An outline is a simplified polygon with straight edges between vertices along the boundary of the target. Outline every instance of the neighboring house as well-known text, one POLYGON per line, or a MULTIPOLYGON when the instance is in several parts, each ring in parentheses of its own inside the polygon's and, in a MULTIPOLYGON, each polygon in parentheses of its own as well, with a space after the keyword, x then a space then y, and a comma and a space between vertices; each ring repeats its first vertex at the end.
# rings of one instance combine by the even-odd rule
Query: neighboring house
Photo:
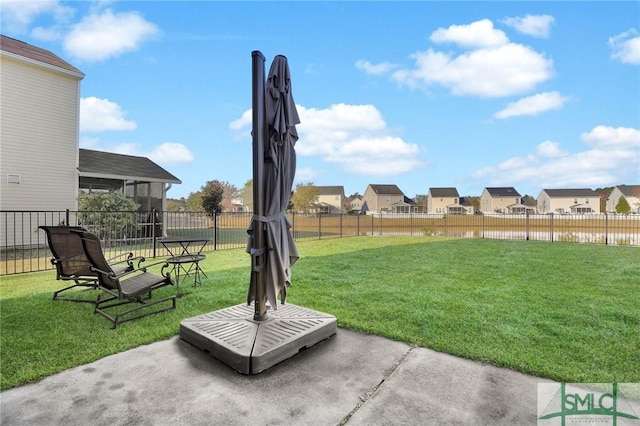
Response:
POLYGON ((461 206, 462 206, 464 210, 461 214, 474 214, 476 211, 475 207, 470 197, 460 197, 460 201, 459 202, 461 206))
POLYGON ((363 210, 369 213, 388 213, 392 212, 392 206, 395 204, 404 202, 404 193, 395 185, 388 185, 369 184, 363 196, 364 201, 363 210))
POLYGON ((537 208, 539 214, 547 214, 551 213, 560 214, 577 214, 600 213, 600 196, 594 191, 590 189, 543 189, 540 193, 537 199, 537 208))
POLYGON ((0 109, 1 132, 0 137, 0 210, 54 210, 77 209, 78 181, 78 167, 80 82, 86 76, 79 70, 51 52, 5 36, 0 36, 0 97, 2 101, 0 109))
POLYGON ((142 157, 104 152, 85 149, 79 149, 79 187, 81 191, 86 192, 104 191, 111 192, 117 191, 122 192, 137 203, 142 211, 149 211, 153 209, 160 211, 166 210, 166 193, 174 183, 178 184, 183 183, 179 179, 149 159, 142 157))
POLYGON ((403 196, 403 201, 392 204, 392 213, 423 213, 424 208, 422 205, 418 205, 414 200, 408 197, 403 196))
POLYGON ((537 212, 537 201, 530 197, 526 197, 526 196, 522 198, 522 203, 524 211, 521 213, 532 214, 536 214, 537 212))
POLYGON ((480 210, 484 213, 513 213, 515 208, 516 212, 522 206, 521 195, 512 187, 485 187, 480 198, 480 210))
POLYGON ((358 195, 359 196, 354 196, 349 202, 349 212, 357 214, 360 214, 362 211, 364 203, 363 197, 358 195))
POLYGON ((640 214, 640 185, 619 185, 614 187, 606 201, 606 212, 616 212, 616 207, 623 196, 629 205, 631 213, 640 214))
POLYGON ((319 192, 317 203, 318 206, 315 212, 326 214, 338 214, 346 212, 346 204, 347 204, 343 186, 316 186, 319 192))
POLYGON ((456 188, 454 187, 442 187, 440 188, 429 188, 427 196, 427 213, 448 214, 473 214, 474 212, 473 205, 468 202, 463 205, 462 200, 456 188))

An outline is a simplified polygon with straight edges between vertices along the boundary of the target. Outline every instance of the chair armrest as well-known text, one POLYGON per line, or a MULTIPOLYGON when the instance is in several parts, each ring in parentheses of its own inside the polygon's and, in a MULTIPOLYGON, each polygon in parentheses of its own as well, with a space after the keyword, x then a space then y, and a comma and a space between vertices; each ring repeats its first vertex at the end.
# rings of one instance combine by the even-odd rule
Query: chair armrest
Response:
POLYGON ((146 272, 148 268, 159 265, 163 265, 163 269, 170 266, 166 260, 164 261, 160 261, 150 264, 146 264, 142 267, 138 268, 138 270, 140 270, 144 272, 146 272))
POLYGON ((106 260, 111 265, 116 265, 122 263, 131 263, 137 260, 139 261, 139 263, 144 261, 146 259, 142 256, 136 256, 131 252, 127 253, 125 253, 115 256, 106 260), (121 260, 115 260, 121 258, 126 256, 126 258, 121 260))

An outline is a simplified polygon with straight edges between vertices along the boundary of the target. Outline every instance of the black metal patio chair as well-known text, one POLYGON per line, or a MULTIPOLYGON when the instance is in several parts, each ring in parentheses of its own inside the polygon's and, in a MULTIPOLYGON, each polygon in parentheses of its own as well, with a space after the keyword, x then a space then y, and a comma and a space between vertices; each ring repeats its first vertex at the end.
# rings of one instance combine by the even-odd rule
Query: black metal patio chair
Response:
POLYGON ((152 300, 152 291, 168 285, 174 285, 169 273, 164 270, 169 267, 168 262, 158 262, 139 267, 133 270, 117 273, 106 260, 99 238, 95 234, 85 231, 75 230, 74 232, 80 235, 85 253, 91 264, 90 270, 98 275, 99 287, 102 292, 95 304, 95 312, 110 320, 113 328, 124 322, 176 308, 176 296, 174 295, 152 300), (128 303, 135 303, 136 307, 128 308, 112 313, 111 309, 128 303), (163 265, 159 276, 148 271, 149 267, 163 265), (152 309, 149 307, 166 303, 170 301, 170 305, 152 309), (149 295, 146 300, 144 295, 149 295))
MULTIPOLYGON (((97 273, 90 270, 91 263, 85 254, 80 235, 74 231, 87 231, 83 228, 76 226, 38 226, 46 233, 48 245, 52 255, 51 263, 56 266, 56 279, 75 283, 53 293, 53 299, 80 302, 96 303, 96 299, 69 297, 71 293, 60 294, 76 287, 84 287, 88 290, 97 288, 99 284, 97 273)), ((120 273, 133 270, 135 261, 142 262, 144 258, 135 256, 130 252, 108 259, 111 266, 116 273, 120 273)))

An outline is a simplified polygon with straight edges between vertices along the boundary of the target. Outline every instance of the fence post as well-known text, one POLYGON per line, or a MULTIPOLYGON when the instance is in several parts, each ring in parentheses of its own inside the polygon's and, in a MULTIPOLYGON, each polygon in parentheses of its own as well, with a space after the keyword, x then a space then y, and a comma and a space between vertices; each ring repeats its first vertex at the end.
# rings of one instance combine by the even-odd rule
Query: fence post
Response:
POLYGON ((343 215, 344 214, 340 213, 340 236, 342 239, 343 235, 343 215))
POLYGON ((357 217, 357 236, 360 236, 360 214, 358 214, 357 217))
POLYGON ((214 210, 213 215, 213 250, 216 251, 217 249, 217 228, 218 230, 217 223, 217 211, 214 210))
POLYGON ((525 214, 526 214, 526 239, 528 242, 530 238, 529 235, 529 221, 530 219, 529 214, 529 210, 526 210, 525 214))
POLYGON ((413 212, 410 212, 410 235, 413 236, 413 212))
POLYGON ((69 223, 70 217, 70 213, 69 209, 66 209, 65 216, 65 222, 66 226, 70 226, 70 221, 69 223))
POLYGON ((319 213, 317 213, 318 221, 318 239, 321 239, 321 221, 322 215, 319 213))
POLYGON ((605 212, 605 245, 608 245, 608 214, 609 213, 605 212))
POLYGON ((443 214, 444 226, 444 235, 447 236, 448 236, 447 223, 447 213, 443 214))
POLYGON ((552 242, 554 241, 554 237, 553 232, 554 234, 553 224, 553 220, 554 214, 552 213, 550 213, 550 242, 552 242))
POLYGON ((374 233, 374 215, 372 212, 371 217, 371 234, 373 237, 374 233))
POLYGON ((153 258, 157 258, 156 257, 157 238, 155 234, 156 224, 156 210, 157 209, 153 208, 151 213, 152 219, 152 229, 151 234, 153 245, 153 258))

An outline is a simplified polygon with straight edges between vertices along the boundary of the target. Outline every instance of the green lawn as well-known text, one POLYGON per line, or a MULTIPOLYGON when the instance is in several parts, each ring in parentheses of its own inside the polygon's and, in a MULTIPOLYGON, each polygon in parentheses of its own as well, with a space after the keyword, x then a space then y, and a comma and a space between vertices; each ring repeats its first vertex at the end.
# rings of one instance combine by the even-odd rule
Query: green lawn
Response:
MULTIPOLYGON (((304 241, 297 244, 302 257, 294 267, 288 302, 336 315, 340 327, 358 330, 556 380, 570 382, 640 382, 640 249, 636 247, 611 247, 585 244, 414 237, 386 237, 378 236, 304 241)), ((2 277, 0 284, 0 368, 2 389, 16 386, 114 353, 178 334, 180 320, 244 302, 248 285, 250 257, 242 249, 209 253, 202 266, 208 275, 201 288, 183 287, 189 294, 178 300, 178 309, 127 323, 112 331, 108 321, 92 313, 91 305, 51 300, 51 293, 62 286, 52 271, 2 277)), ((169 288, 157 292, 156 298, 173 290, 169 288)))

